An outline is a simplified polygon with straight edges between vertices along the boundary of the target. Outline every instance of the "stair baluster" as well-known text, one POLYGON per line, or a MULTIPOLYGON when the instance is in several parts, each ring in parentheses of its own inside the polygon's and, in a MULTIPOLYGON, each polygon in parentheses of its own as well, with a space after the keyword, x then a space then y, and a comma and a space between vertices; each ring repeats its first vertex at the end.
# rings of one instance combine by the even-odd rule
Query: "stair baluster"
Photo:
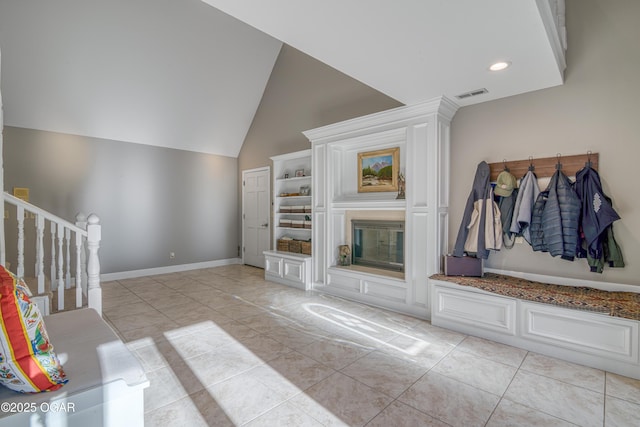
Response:
POLYGON ((52 221, 50 221, 51 243, 51 257, 50 280, 50 290, 53 291, 55 286, 56 280, 56 266, 55 262, 56 258, 56 244, 55 246, 56 238, 56 224, 52 221))
POLYGON ((36 220, 36 260, 35 273, 37 280, 38 294, 45 294, 45 285, 44 262, 44 239, 45 219, 43 215, 37 213, 36 220))
POLYGON ((65 284, 65 288, 70 290, 71 286, 71 257, 70 253, 71 241, 71 231, 69 228, 65 228, 65 233, 66 255, 66 263, 65 284))
POLYGON ((62 224, 58 223, 57 226, 58 253, 57 285, 58 293, 58 310, 63 311, 65 306, 64 303, 64 283, 63 274, 64 258, 63 254, 64 234, 64 228, 62 224))
POLYGON ((25 214, 23 206, 18 206, 17 209, 18 234, 17 249, 17 273, 18 277, 24 277, 24 214, 25 214))

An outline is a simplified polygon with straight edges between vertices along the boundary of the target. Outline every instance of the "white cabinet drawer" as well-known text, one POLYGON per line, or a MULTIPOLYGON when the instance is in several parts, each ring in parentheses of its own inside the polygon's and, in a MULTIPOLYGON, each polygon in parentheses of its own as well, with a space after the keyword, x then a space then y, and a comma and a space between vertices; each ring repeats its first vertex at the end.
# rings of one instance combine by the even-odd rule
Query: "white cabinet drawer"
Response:
POLYGON ((405 303, 407 298, 407 288, 404 282, 400 285, 374 280, 363 280, 363 289, 365 294, 385 300, 393 301, 401 303, 405 303))
POLYGON ((521 335, 528 339, 585 353, 635 363, 639 362, 638 343, 639 334, 638 327, 639 323, 635 321, 612 317, 605 314, 596 314, 526 302, 521 302, 522 318, 521 335))
POLYGON ((516 335, 516 300, 502 297, 441 287, 434 283, 434 303, 432 309, 432 316, 453 321, 475 327, 486 329, 508 335, 516 335))
POLYGON ((283 259, 283 278, 304 284, 305 272, 305 263, 297 260, 283 259))
POLYGON ((282 277, 283 265, 283 259, 279 257, 270 256, 265 254, 265 274, 282 277))
POLYGON ((359 278, 352 277, 345 275, 337 274, 332 272, 327 275, 328 279, 328 286, 333 287, 344 290, 360 293, 361 282, 359 278))

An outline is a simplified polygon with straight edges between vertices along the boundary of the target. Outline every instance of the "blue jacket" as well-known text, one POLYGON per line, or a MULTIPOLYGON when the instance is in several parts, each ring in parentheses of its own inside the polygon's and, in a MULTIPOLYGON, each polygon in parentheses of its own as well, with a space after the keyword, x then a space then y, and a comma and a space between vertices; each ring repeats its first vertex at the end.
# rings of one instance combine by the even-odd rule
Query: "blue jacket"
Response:
MULTIPOLYGON (((474 208, 474 203, 478 200, 485 200, 491 196, 490 177, 490 166, 484 161, 478 164, 473 184, 472 190, 468 197, 466 204, 464 213, 457 237, 453 254, 456 258, 464 256, 464 247, 467 237, 469 229, 466 227, 469 225, 474 208)), ((478 231, 479 229, 477 246, 478 250, 475 257, 486 259, 489 255, 489 251, 486 247, 485 242, 485 233, 486 209, 482 209, 479 220, 478 231)))

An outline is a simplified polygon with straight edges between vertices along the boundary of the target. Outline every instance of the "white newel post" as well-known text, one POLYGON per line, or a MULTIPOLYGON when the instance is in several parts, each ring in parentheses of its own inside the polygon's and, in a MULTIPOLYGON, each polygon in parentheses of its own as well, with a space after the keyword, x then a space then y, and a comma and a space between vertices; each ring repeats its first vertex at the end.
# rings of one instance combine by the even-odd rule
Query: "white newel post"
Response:
MULTIPOLYGON (((75 284, 76 288, 76 307, 81 307, 82 303, 83 293, 87 293, 87 283, 86 260, 86 254, 83 249, 84 245, 84 241, 83 234, 77 232, 75 233, 76 263, 75 284)), ((81 212, 76 215, 76 220, 75 225, 79 228, 86 231, 87 227, 87 216, 81 212)))
POLYGON ((99 223, 99 217, 92 213, 88 218, 88 222, 87 231, 88 235, 87 239, 88 245, 88 262, 87 266, 88 278, 88 306, 96 310, 101 316, 102 312, 102 300, 100 282, 100 266, 98 253, 101 237, 101 226, 99 223))

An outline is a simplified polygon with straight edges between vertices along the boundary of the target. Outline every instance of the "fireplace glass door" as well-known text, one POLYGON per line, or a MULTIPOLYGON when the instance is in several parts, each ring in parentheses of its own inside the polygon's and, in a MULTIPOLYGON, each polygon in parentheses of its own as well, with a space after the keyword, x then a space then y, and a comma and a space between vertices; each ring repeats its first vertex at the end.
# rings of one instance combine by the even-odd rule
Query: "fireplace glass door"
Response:
POLYGON ((353 264, 366 266, 396 271, 404 272, 404 221, 358 220, 352 220, 352 260, 353 264))

